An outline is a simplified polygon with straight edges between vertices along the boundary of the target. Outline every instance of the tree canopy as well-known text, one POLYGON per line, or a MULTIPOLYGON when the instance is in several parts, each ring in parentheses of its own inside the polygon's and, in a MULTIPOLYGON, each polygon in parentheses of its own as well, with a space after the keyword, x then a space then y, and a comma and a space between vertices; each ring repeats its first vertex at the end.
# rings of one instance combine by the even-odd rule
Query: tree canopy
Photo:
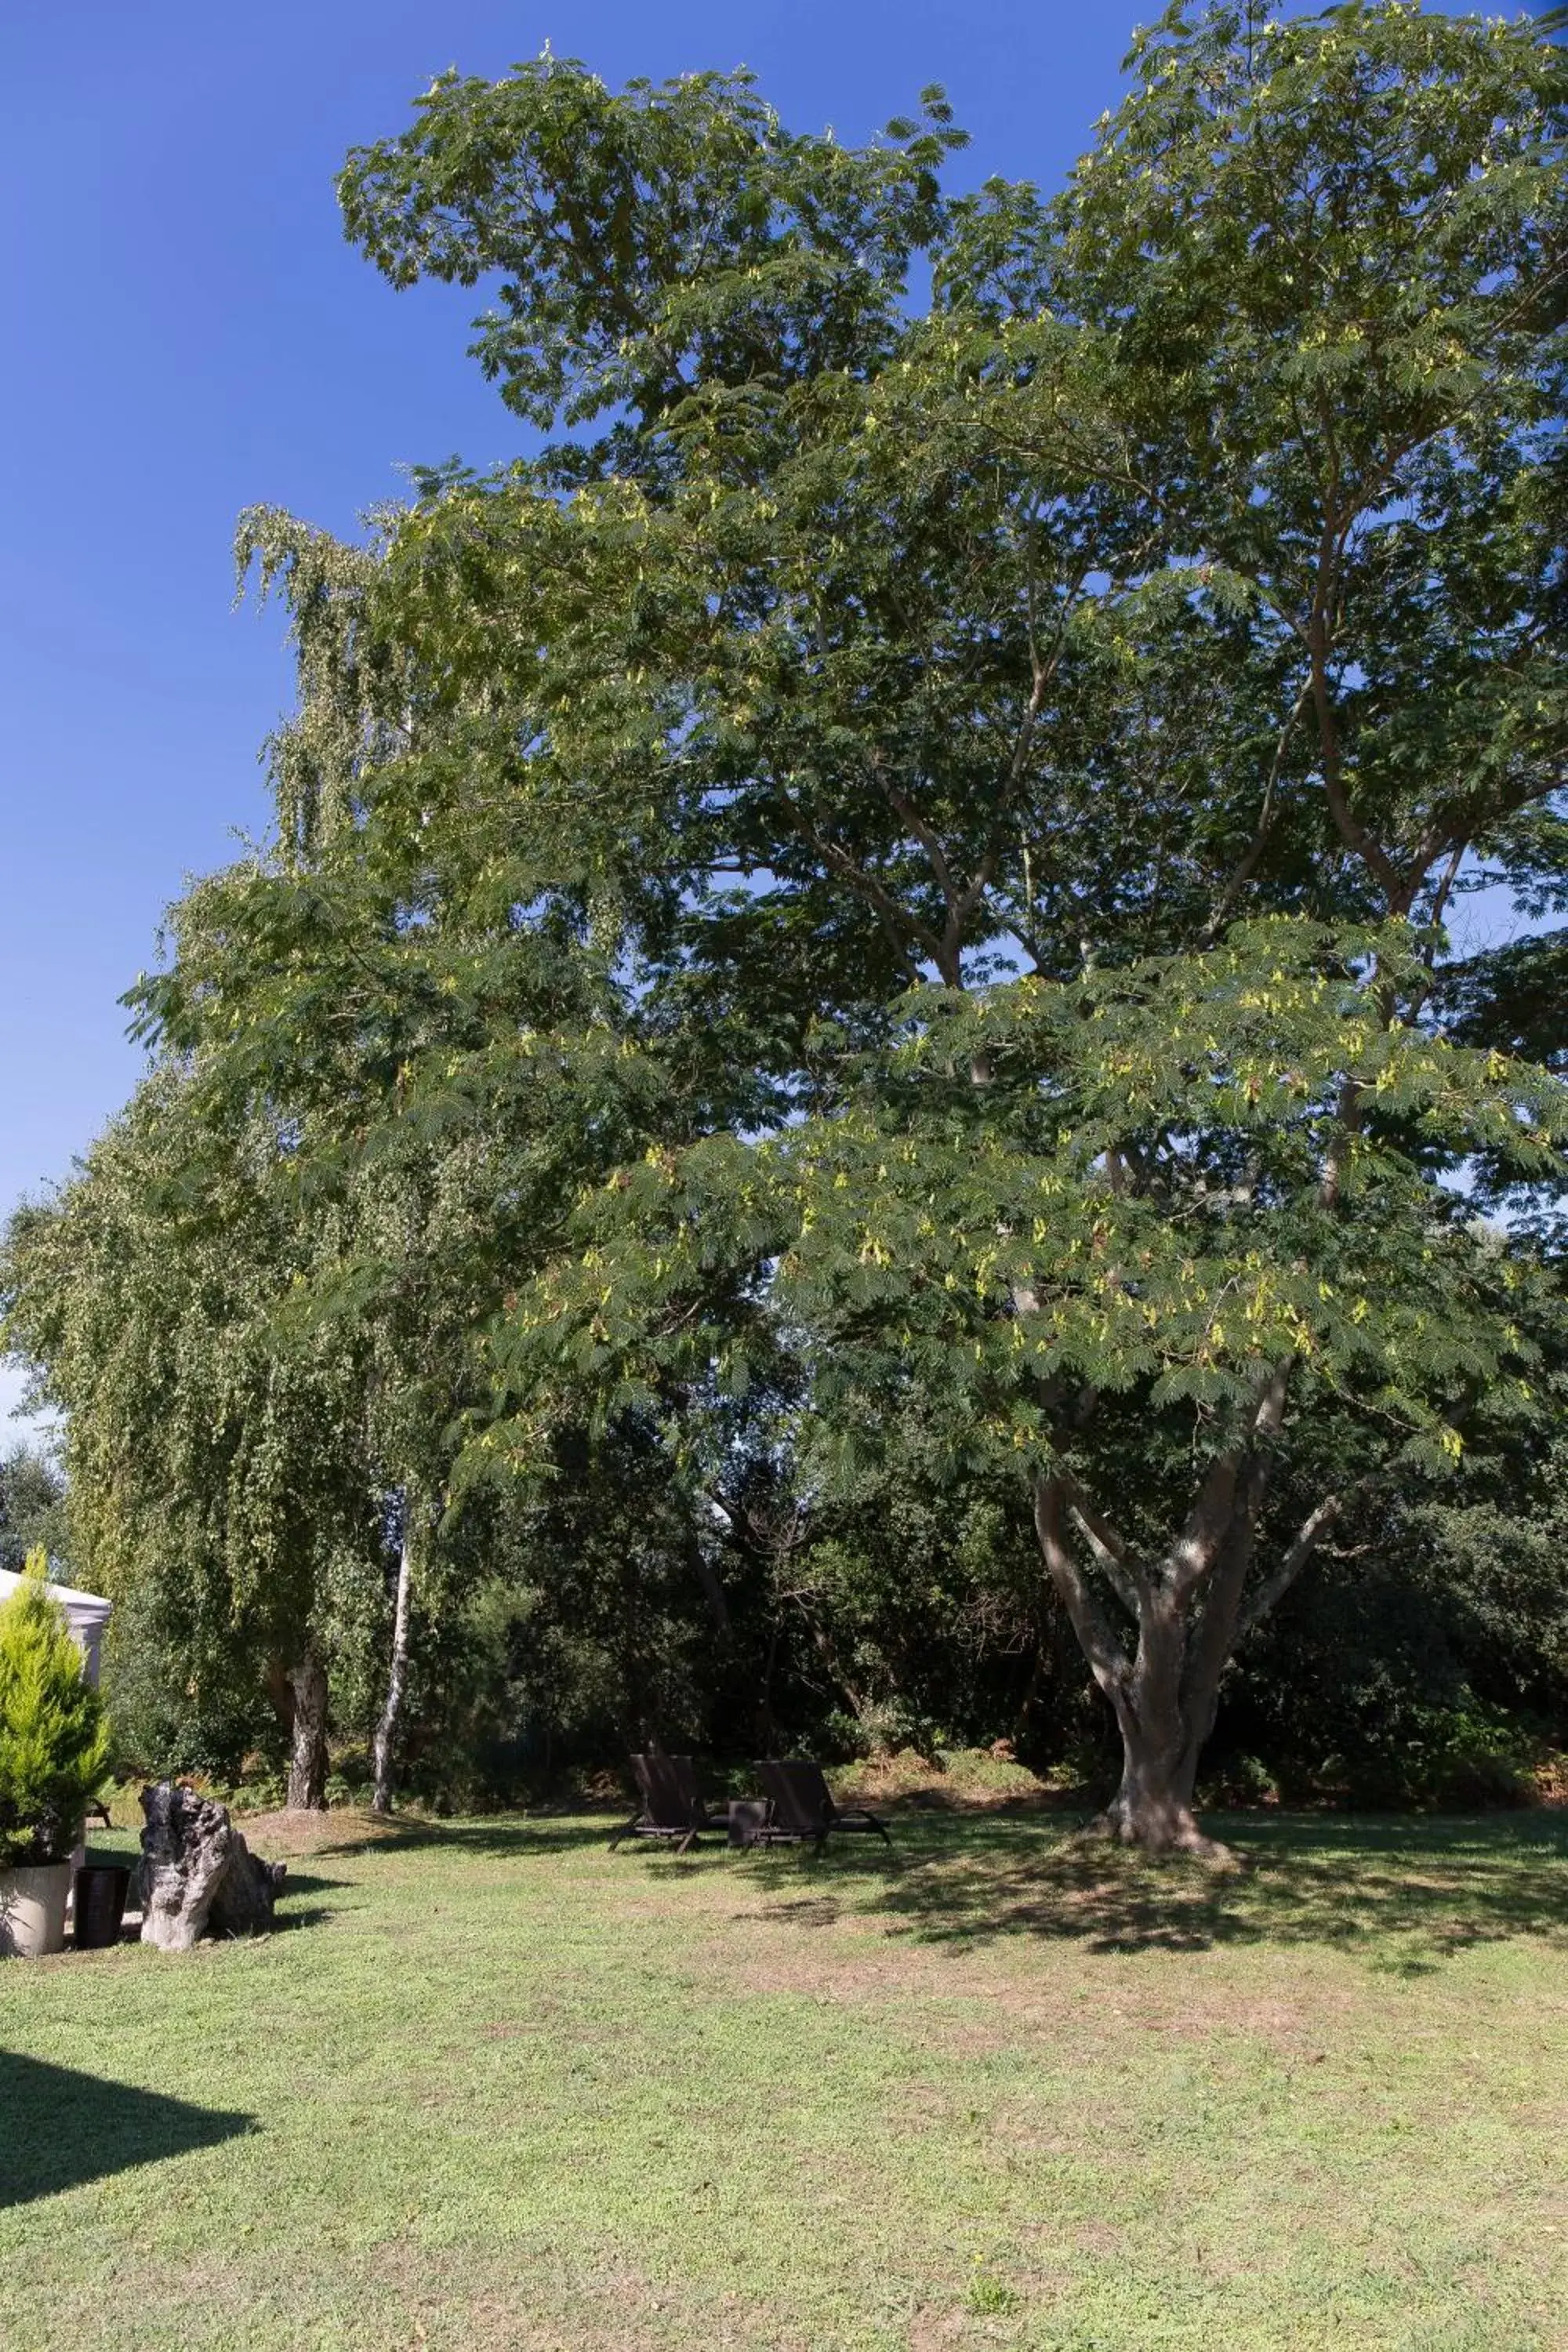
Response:
MULTIPOLYGON (((1446 16, 1393 0, 1306 18, 1178 0, 1132 47, 1127 92, 1063 190, 949 181, 964 142, 939 89, 863 149, 785 129, 744 73, 608 89, 583 65, 545 56, 493 82, 441 78, 404 134, 354 152, 340 182, 346 233, 397 286, 427 275, 492 289, 475 352, 542 449, 487 477, 438 468, 356 549, 258 509, 239 550, 287 599, 300 656, 300 708, 276 739, 277 847, 194 888, 172 918, 173 959, 134 994, 142 1030, 200 1114, 175 1157, 222 1234, 221 1174, 195 1124, 253 1139, 258 1194, 289 1234, 289 1310, 270 1299, 258 1329, 338 1333, 384 1493, 419 1490, 451 1527, 473 1496, 558 1474, 573 1445, 653 1444, 700 1527, 742 1464, 819 1517, 880 1444, 1014 1499, 1123 1734, 1122 1835, 1192 1845, 1194 1772, 1232 1648, 1373 1484, 1409 1493, 1458 1458, 1479 1415, 1530 1417, 1557 1333, 1560 939, 1456 956, 1442 926, 1469 895, 1501 886, 1538 921, 1561 910, 1565 865, 1564 57, 1540 23, 1446 16)), ((12 1328, 48 1368, 69 1266, 69 1197, 11 1249, 12 1328)))

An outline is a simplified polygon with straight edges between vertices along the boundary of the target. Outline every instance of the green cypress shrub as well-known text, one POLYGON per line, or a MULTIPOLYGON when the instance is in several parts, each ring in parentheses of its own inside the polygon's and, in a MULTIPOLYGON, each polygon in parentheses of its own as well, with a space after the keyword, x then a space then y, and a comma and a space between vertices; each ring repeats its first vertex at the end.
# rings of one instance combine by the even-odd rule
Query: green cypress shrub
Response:
POLYGON ((84 1678, 82 1662, 62 1611, 47 1592, 43 1555, 30 1555, 25 1579, 0 1609, 0 1868, 68 1860, 79 1834, 83 1813, 107 1767, 108 1738, 100 1695, 84 1678))

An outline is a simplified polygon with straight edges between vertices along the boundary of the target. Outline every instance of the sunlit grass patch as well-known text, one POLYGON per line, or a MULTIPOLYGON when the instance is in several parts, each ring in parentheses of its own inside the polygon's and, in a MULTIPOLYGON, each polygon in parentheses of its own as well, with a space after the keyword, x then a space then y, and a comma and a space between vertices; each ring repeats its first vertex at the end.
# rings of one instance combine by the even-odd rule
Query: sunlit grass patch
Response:
POLYGON ((1547 1814, 1466 1822, 1250 1819, 1227 1825, 1251 1865, 1233 1877, 1083 1846, 1049 1818, 951 1815, 900 1818, 893 1854, 848 1840, 825 1856, 607 1853, 597 1820, 369 1827, 337 1818, 296 1847, 279 1933, 173 1961, 138 1948, 0 1970, 0 2342, 37 2347, 798 2347, 834 2352, 932 2352, 937 2346, 1373 2347, 1555 2347, 1568 2297, 1565 1825, 1547 1814))

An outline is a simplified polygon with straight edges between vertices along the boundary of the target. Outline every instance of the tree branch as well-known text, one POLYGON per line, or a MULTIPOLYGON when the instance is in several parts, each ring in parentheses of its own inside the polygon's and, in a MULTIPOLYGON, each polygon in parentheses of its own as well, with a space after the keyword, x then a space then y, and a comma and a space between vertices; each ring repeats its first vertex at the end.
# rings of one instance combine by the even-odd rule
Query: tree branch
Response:
POLYGON ((1310 677, 1302 685, 1291 712, 1279 731, 1267 782, 1258 824, 1252 842, 1223 889, 1210 915, 1201 944, 1213 945, 1239 895, 1253 876, 1266 848, 1274 822, 1273 803, 1284 759, 1293 731, 1313 693, 1310 677))
POLYGON ((900 953, 904 952, 898 937, 901 926, 934 961, 940 962, 942 944, 938 936, 914 917, 848 854, 811 824, 788 793, 780 795, 800 836, 823 857, 826 863, 851 885, 873 908, 900 953))
POLYGON ((1036 1480, 1033 1497, 1035 1525, 1043 1558, 1097 1682, 1121 1714, 1125 1704, 1131 1663, 1106 1621, 1072 1554, 1063 1528, 1064 1489, 1059 1476, 1047 1476, 1036 1480))
POLYGON ((1122 1538, 1097 1507, 1078 1480, 1068 1471, 1057 1471, 1072 1516, 1085 1538, 1109 1583, 1135 1622, 1139 1619, 1141 1596, 1147 1589, 1147 1572, 1122 1538))
POLYGON ((1254 1461, 1254 1449, 1278 1433, 1283 1419, 1289 1378, 1289 1365, 1278 1365, 1262 1380, 1256 1399, 1247 1439, 1214 1456, 1209 1465, 1180 1535, 1168 1552, 1163 1566, 1173 1596, 1180 1600, 1192 1593, 1208 1576, 1230 1535, 1238 1500, 1237 1486, 1254 1461))
POLYGON ((1308 1515, 1279 1565, 1259 1585, 1239 1618, 1234 1646, 1238 1647, 1268 1616, 1306 1566, 1328 1528, 1335 1521, 1342 1507, 1342 1497, 1331 1492, 1308 1515))

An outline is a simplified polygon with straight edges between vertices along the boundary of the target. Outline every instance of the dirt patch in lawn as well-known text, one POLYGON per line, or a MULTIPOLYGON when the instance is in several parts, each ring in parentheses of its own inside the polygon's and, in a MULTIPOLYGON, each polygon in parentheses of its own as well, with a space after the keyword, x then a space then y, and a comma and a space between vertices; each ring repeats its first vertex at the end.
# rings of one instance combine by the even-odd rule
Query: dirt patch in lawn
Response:
POLYGON ((948 1750, 925 1758, 910 1748, 873 1757, 842 1768, 829 1775, 839 1802, 879 1810, 1070 1812, 1084 1810, 1082 1790, 1043 1780, 1016 1760, 1009 1742, 1003 1740, 987 1748, 948 1750))
POLYGON ((269 1859, 280 1859, 384 1842, 397 1835, 397 1823, 362 1809, 343 1808, 319 1813, 286 1811, 235 1816, 235 1823, 252 1852, 269 1859))

